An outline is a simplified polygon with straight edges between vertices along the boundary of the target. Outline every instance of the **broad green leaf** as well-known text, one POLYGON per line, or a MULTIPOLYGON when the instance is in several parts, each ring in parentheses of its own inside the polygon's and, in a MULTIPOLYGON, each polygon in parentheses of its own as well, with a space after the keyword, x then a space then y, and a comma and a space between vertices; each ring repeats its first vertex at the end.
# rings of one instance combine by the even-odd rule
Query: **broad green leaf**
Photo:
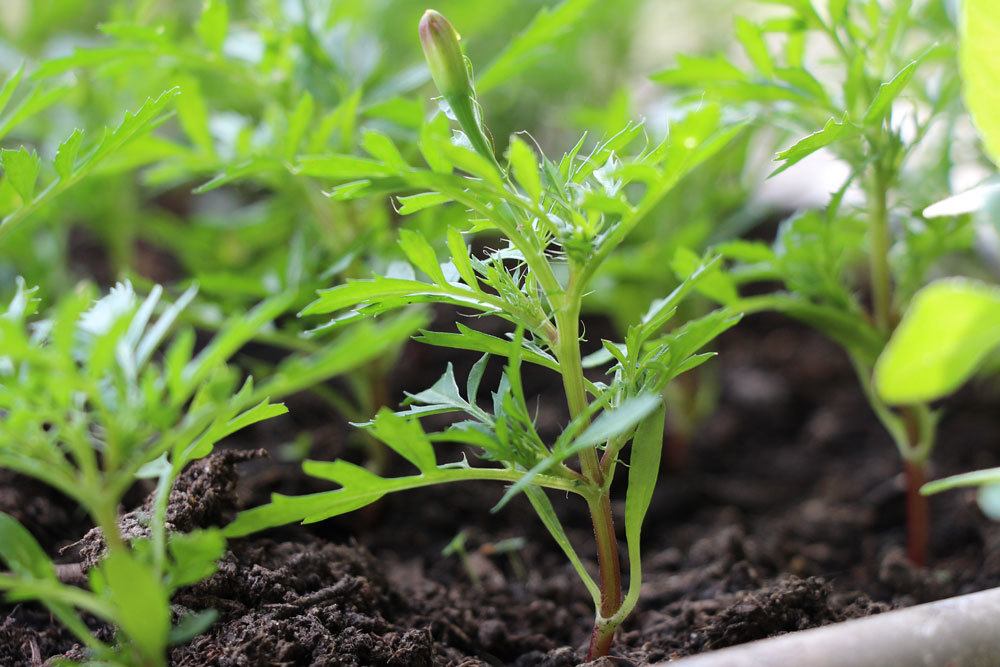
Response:
POLYGON ((960 59, 966 104, 984 140, 986 149, 996 164, 1000 167, 1000 115, 996 112, 1000 107, 1000 57, 997 52, 997 46, 1000 42, 1000 5, 994 0, 964 0, 961 4, 960 37, 960 59))
POLYGON ((498 189, 503 189, 503 182, 496 165, 475 151, 448 141, 442 147, 442 152, 451 164, 471 175, 479 178, 498 189))
MULTIPOLYGON (((700 275, 694 286, 696 290, 720 304, 727 305, 734 303, 739 297, 737 289, 731 278, 716 266, 715 269, 707 271, 700 275)), ((675 274, 682 280, 686 280, 697 273, 706 263, 704 259, 692 250, 681 246, 675 253, 671 263, 671 267, 675 274)))
POLYGON ((332 340, 315 353, 289 356, 267 375, 254 391, 254 400, 271 399, 280 400, 292 394, 316 387, 338 375, 363 366, 373 361, 394 355, 402 345, 428 321, 425 312, 403 312, 399 317, 388 318, 378 326, 366 321, 352 326, 332 340))
POLYGON ((349 180, 390 176, 396 173, 394 169, 379 161, 345 154, 341 155, 332 154, 317 156, 301 156, 296 167, 296 173, 314 177, 341 180, 349 180))
POLYGON ((664 85, 687 86, 703 86, 707 83, 728 82, 737 82, 744 83, 748 81, 748 75, 723 56, 701 57, 678 54, 675 67, 658 73, 652 76, 653 80, 664 85))
POLYGON ((1000 344, 1000 288, 969 280, 951 279, 936 282, 918 292, 876 366, 875 385, 882 398, 893 405, 935 400, 956 390, 976 372, 982 359, 1000 344))

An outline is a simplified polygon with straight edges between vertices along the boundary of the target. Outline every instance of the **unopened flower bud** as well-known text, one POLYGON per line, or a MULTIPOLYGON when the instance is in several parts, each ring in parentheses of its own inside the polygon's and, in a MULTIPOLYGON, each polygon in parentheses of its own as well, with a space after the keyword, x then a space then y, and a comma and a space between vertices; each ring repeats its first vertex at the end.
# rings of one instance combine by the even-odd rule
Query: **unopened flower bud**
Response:
POLYGON ((448 20, 438 12, 429 9, 424 14, 419 25, 419 33, 422 46, 432 77, 441 95, 448 99, 458 95, 472 95, 472 88, 460 43, 460 36, 448 20))

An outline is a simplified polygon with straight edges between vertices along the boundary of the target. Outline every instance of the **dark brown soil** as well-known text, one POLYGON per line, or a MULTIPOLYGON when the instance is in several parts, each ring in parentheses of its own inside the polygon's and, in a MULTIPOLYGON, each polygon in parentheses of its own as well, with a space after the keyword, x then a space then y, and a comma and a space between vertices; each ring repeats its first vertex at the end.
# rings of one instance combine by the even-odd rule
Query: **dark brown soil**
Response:
MULTIPOLYGON (((619 636, 612 664, 640 665, 971 591, 1000 584, 1000 528, 983 519, 969 492, 950 493, 931 499, 934 519, 932 568, 911 569, 902 553, 903 502, 897 454, 866 406, 843 354, 819 336, 783 321, 763 319, 730 333, 720 343, 721 404, 690 443, 685 469, 665 472, 647 518, 644 597, 619 636)), ((593 611, 584 590, 525 502, 516 501, 498 515, 489 512, 503 489, 482 485, 421 490, 387 498, 374 509, 307 528, 292 527, 236 542, 212 578, 182 592, 175 601, 177 614, 214 607, 221 618, 208 632, 170 654, 174 666, 333 665, 509 665, 559 667, 580 664, 593 611), (467 531, 467 561, 441 555, 442 548, 461 530, 467 531), (524 547, 515 553, 493 554, 492 544, 511 537, 525 538, 524 547)), ((302 476, 277 444, 290 442, 299 431, 313 434, 313 457, 358 456, 339 420, 309 398, 293 401, 291 416, 254 428, 238 445, 246 450, 268 446, 270 459, 246 461, 247 455, 220 454, 188 470, 172 501, 170 522, 182 529, 221 523, 239 506, 257 503, 273 490, 300 492, 324 487, 302 476)), ((942 426, 934 477, 1000 462, 995 442, 1000 419, 983 387, 951 402, 942 426)), ((15 513, 52 552, 84 538, 89 527, 70 505, 38 485, 10 475, 0 477, 0 510, 15 513)), ((35 665, 74 648, 74 642, 34 605, 0 606, 0 666, 35 665)), ((431 383, 444 364, 425 349, 415 347, 402 386, 415 389, 431 383)), ((591 536, 583 508, 554 499, 575 542, 587 555, 591 536)), ((65 563, 100 554, 100 538, 92 534, 59 556, 65 563)), ((560 408, 540 413, 553 427, 562 419, 560 408)))

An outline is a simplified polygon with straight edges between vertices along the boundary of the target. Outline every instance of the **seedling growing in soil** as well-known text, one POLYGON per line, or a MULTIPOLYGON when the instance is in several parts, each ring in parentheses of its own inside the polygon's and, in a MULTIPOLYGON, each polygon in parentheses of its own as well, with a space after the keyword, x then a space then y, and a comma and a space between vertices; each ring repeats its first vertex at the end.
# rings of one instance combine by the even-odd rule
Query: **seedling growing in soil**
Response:
POLYGON ((891 409, 872 388, 872 373, 877 359, 914 292, 927 282, 931 269, 946 254, 970 248, 972 236, 965 220, 952 218, 920 219, 919 210, 947 190, 948 141, 934 142, 931 129, 946 127, 948 119, 959 112, 955 77, 931 75, 940 62, 947 67, 953 54, 950 46, 933 44, 950 33, 936 2, 917 6, 908 0, 892 2, 830 2, 822 12, 809 2, 790 2, 791 15, 757 24, 739 18, 736 34, 753 68, 750 73, 722 58, 679 58, 677 66, 655 77, 664 84, 709 88, 709 96, 731 102, 765 105, 775 123, 811 133, 777 155, 779 174, 823 148, 849 166, 850 174, 823 212, 809 210, 783 223, 773 247, 740 241, 719 246, 718 251, 734 262, 729 284, 716 287, 716 298, 743 312, 777 311, 805 321, 836 340, 847 351, 871 407, 893 439, 904 462, 907 490, 908 555, 917 565, 926 561, 929 516, 926 500, 918 494, 934 446, 937 416, 925 402, 891 409), (818 49, 828 49, 838 75, 817 79, 806 54, 818 49), (740 299, 738 286, 760 281, 781 283, 787 291, 740 299), (856 266, 867 263, 867 286, 856 281, 856 266), (868 292, 869 303, 857 292, 868 292))
MULTIPOLYGON (((962 279, 947 279, 933 283, 919 292, 880 359, 876 369, 876 386, 881 396, 890 404, 907 404, 937 400, 955 391, 978 371, 984 358, 1000 345, 1000 288, 977 281, 962 279)), ((991 518, 1000 519, 1000 467, 953 476, 926 484, 921 491, 926 495, 963 486, 980 486, 980 505, 991 518)))
POLYGON ((60 583, 52 563, 28 532, 7 515, 0 516, 0 558, 10 571, 0 575, 0 587, 11 600, 38 599, 92 651, 93 659, 131 665, 163 665, 167 644, 189 638, 212 620, 206 614, 172 623, 169 601, 173 591, 210 575, 226 544, 218 530, 170 535, 166 519, 168 495, 177 476, 189 462, 208 455, 218 441, 241 428, 285 412, 284 407, 264 400, 251 404, 252 382, 238 383, 238 375, 225 361, 255 330, 271 320, 281 303, 265 303, 194 354, 194 331, 187 330, 170 340, 167 333, 195 294, 191 289, 172 304, 161 304, 160 288, 141 301, 128 284, 121 284, 95 303, 92 289, 82 289, 63 300, 47 319, 36 318, 37 302, 23 282, 0 320, 0 413, 0 466, 37 479, 75 500, 101 530, 108 553, 90 573, 90 591, 60 583), (128 543, 118 524, 118 505, 137 477, 157 480, 156 499, 144 535, 128 543), (119 646, 110 647, 96 637, 73 610, 88 612, 119 630, 119 646))
MULTIPOLYGON (((167 644, 188 640, 212 621, 211 612, 172 622, 169 600, 174 591, 211 575, 226 546, 222 533, 214 529, 182 534, 172 533, 167 520, 168 499, 176 478, 191 461, 207 456, 221 439, 257 422, 285 413, 226 361, 288 306, 289 296, 277 297, 229 320, 212 340, 195 353, 195 331, 186 327, 174 336, 170 332, 196 295, 193 287, 171 304, 163 302, 159 286, 141 300, 129 284, 121 284, 95 303, 93 290, 85 286, 61 301, 48 317, 39 318, 34 293, 19 280, 17 292, 0 319, 0 466, 46 483, 78 503, 102 533, 107 555, 90 571, 90 591, 61 583, 51 560, 22 526, 9 516, 0 514, 0 561, 9 571, 0 573, 0 588, 10 600, 39 600, 104 664, 163 666, 167 644), (124 534, 119 525, 118 506, 137 478, 156 480, 154 499, 140 535, 124 534), (119 641, 115 648, 104 643, 75 615, 79 609, 117 628, 119 641)), ((295 382, 314 373, 353 368, 365 356, 355 353, 360 340, 378 352, 381 330, 368 324, 349 330, 340 345, 324 351, 324 366, 317 370, 299 361, 295 382)), ((278 391, 285 383, 279 376, 269 385, 278 391)))
MULTIPOLYGON (((903 405, 939 399, 955 391, 979 370, 983 361, 1000 343, 1000 288, 977 281, 954 278, 934 282, 917 294, 878 362, 876 370, 876 388, 886 402, 903 405)), ((994 110, 997 89, 1000 84, 1000 57, 995 50, 995 37, 1000 28, 1000 7, 986 0, 967 0, 962 6, 960 53, 965 96, 969 110, 984 140, 986 152, 1000 165, 1000 124, 994 110)), ((927 495, 958 487, 979 485, 979 502, 985 513, 993 519, 1000 519, 1000 469, 995 468, 952 476, 926 484, 921 491, 927 495)), ((929 208, 936 215, 971 213, 988 217, 997 216, 997 185, 988 185, 952 197, 929 208)))
POLYGON ((241 514, 225 531, 233 537, 293 521, 315 522, 357 509, 393 492, 449 482, 489 480, 510 484, 496 509, 523 492, 592 595, 596 614, 589 656, 607 655, 616 629, 637 604, 641 585, 640 532, 659 471, 664 417, 661 390, 672 379, 712 357, 698 350, 739 319, 729 312, 714 312, 666 335, 662 330, 686 295, 719 272, 715 261, 702 262, 673 293, 652 303, 643 317, 631 325, 623 342, 602 341, 607 383, 585 377, 579 315, 595 272, 687 172, 725 146, 741 127, 723 125, 718 107, 707 104, 673 126, 668 141, 631 149, 643 139, 642 125, 630 124, 583 156, 583 139, 558 162, 539 157, 523 136, 512 136, 503 163, 497 160, 454 28, 441 15, 428 10, 419 31, 435 80, 463 131, 453 141, 444 115, 428 125, 419 145, 427 166, 418 166, 405 159, 387 136, 371 134, 367 146, 370 158, 324 154, 307 160, 341 183, 331 194, 343 200, 391 190, 417 193, 398 198, 401 215, 454 203, 469 214, 465 228, 448 231, 449 261, 440 262, 431 244, 418 232, 403 230, 399 242, 413 267, 407 273, 355 281, 323 291, 302 315, 339 314, 332 324, 374 317, 413 302, 442 303, 506 321, 512 330, 506 337, 493 336, 459 323, 457 333, 424 331, 418 340, 435 346, 484 352, 460 390, 451 365, 433 387, 410 395, 404 411, 382 410, 364 427, 415 466, 417 474, 386 479, 345 461, 305 463, 305 472, 340 484, 341 489, 300 497, 274 496, 270 504, 241 514), (550 442, 539 433, 521 378, 525 362, 559 374, 571 420, 550 442), (578 495, 591 511, 598 557, 599 581, 594 581, 559 522, 545 489, 578 495), (630 443, 625 519, 630 584, 624 597, 611 494, 617 471, 630 443), (474 467, 466 459, 440 464, 434 443, 462 443, 491 465, 474 467), (506 359, 505 370, 489 402, 479 402, 480 387, 490 355, 506 359), (470 255, 462 231, 490 233, 499 245, 480 256, 470 255), (466 417, 440 433, 426 433, 418 418, 448 412, 466 417))

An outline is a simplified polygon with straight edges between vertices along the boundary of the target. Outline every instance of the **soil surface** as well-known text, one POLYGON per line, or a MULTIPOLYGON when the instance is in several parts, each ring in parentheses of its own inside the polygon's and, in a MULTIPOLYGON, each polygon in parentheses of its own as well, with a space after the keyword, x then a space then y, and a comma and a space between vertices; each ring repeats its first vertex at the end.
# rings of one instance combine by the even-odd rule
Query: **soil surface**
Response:
MULTIPOLYGON (((678 457, 678 437, 669 437, 670 459, 685 458, 685 466, 664 471, 645 526, 645 583, 641 605, 619 634, 612 657, 601 665, 641 665, 1000 585, 1000 528, 983 518, 970 491, 933 497, 933 561, 928 569, 910 568, 903 554, 903 500, 897 454, 866 405, 843 353, 815 333, 780 319, 757 318, 727 334, 715 346, 722 354, 710 367, 720 391, 719 405, 678 457)), ((502 494, 501 487, 485 484, 426 489, 390 496, 374 508, 309 527, 290 527, 235 542, 214 576, 176 596, 177 615, 213 607, 220 618, 207 633, 171 651, 175 667, 283 665, 504 665, 559 667, 581 664, 593 612, 585 591, 523 498, 494 515, 489 511, 502 494), (461 531, 465 531, 467 557, 443 556, 441 550, 461 531), (494 547, 508 538, 523 538, 523 546, 511 552, 494 547)), ((262 502, 271 491, 306 492, 326 487, 301 475, 290 445, 301 432, 311 436, 310 458, 360 457, 356 436, 316 399, 303 396, 289 402, 291 415, 258 425, 186 472, 172 497, 169 522, 181 530, 224 523, 237 509, 262 502)), ((0 508, 21 520, 69 571, 100 556, 101 539, 71 504, 37 483, 0 472, 0 508)), ((932 477, 1000 463, 1000 416, 986 387, 979 387, 947 405, 932 477)), ((80 657, 79 647, 39 606, 0 606, 0 666, 38 665, 55 656, 80 657)), ((429 386, 445 366, 441 353, 416 345, 407 352, 407 370, 393 380, 395 392, 429 386)), ((583 506, 553 496, 572 538, 586 556, 592 537, 583 506)), ((564 414, 551 400, 538 410, 541 426, 555 431, 564 414)), ((556 392, 551 379, 539 374, 527 383, 535 393, 556 392)), ((142 532, 132 513, 122 519, 126 534, 142 532)), ((130 501, 141 511, 143 488, 130 501)), ((469 363, 455 366, 460 381, 469 363)))

